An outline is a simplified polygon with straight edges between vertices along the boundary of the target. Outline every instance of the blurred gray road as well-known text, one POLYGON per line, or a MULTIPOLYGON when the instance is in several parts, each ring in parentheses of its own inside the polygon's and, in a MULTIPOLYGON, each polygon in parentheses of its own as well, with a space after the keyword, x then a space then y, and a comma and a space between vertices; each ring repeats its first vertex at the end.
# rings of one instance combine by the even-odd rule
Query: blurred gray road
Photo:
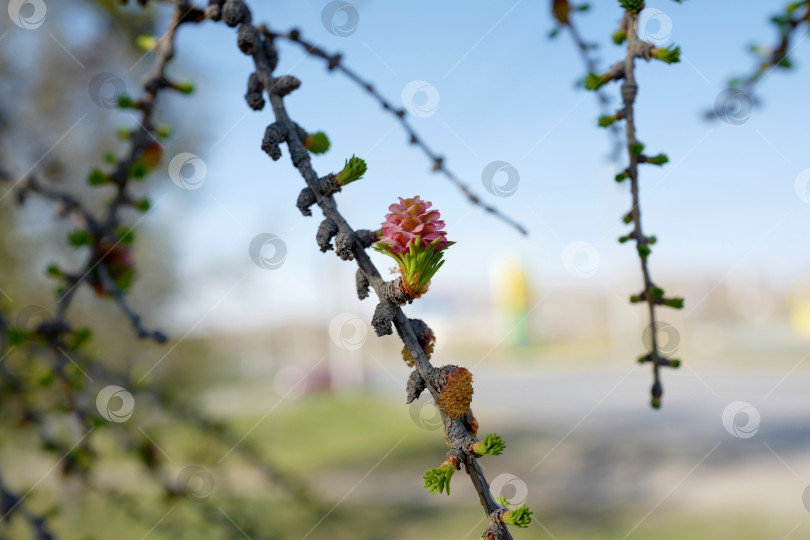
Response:
POLYGON ((474 408, 484 432, 497 429, 512 443, 508 449, 510 471, 526 483, 531 499, 570 509, 635 505, 674 505, 701 510, 751 510, 808 516, 802 497, 810 481, 810 374, 789 368, 741 371, 728 369, 697 373, 690 365, 664 372, 664 407, 655 412, 647 406, 651 376, 649 365, 617 369, 521 373, 490 370, 477 372, 474 408))

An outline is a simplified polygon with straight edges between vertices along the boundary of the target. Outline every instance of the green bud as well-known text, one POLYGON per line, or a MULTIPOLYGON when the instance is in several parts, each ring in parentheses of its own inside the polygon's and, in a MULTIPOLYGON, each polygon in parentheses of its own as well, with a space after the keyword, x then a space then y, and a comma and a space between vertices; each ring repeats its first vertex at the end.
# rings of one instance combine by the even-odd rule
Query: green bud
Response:
POLYGON ((625 235, 618 238, 618 242, 622 244, 627 242, 628 241, 632 238, 630 235, 625 235))
POLYGON ((615 123, 618 119, 616 115, 601 115, 598 120, 598 126, 605 128, 610 126, 615 123))
POLYGON ((129 96, 125 95, 120 95, 117 101, 118 107, 122 109, 129 109, 135 107, 135 103, 129 96))
POLYGON ((135 238, 135 234, 132 230, 124 229, 120 229, 117 233, 118 238, 121 243, 125 245, 130 245, 134 242, 135 238))
POLYGON ((681 364, 681 360, 679 359, 668 359, 667 362, 667 366, 673 368, 679 368, 681 364))
POLYGON ((143 198, 133 203, 134 208, 143 212, 147 212, 151 208, 151 204, 148 198, 143 198))
POLYGON ((589 3, 584 3, 576 7, 576 10, 581 12, 585 12, 589 10, 590 10, 591 6, 589 3))
POLYGON ((24 344, 32 340, 32 334, 14 327, 8 329, 6 336, 9 346, 15 346, 24 344))
POLYGON ((443 465, 438 468, 432 469, 428 469, 423 475, 424 487, 428 489, 431 494, 440 493, 445 489, 449 497, 450 491, 450 481, 456 469, 456 466, 446 461, 443 465))
POLYGON ((90 340, 92 336, 92 331, 89 327, 84 327, 77 330, 73 335, 73 341, 71 345, 71 349, 77 349, 79 348, 90 340))
POLYGON ((615 45, 621 45, 627 38, 627 36, 625 32, 619 29, 620 30, 616 30, 612 35, 612 39, 615 45))
POLYGON ((675 298, 664 299, 662 303, 664 305, 676 309, 682 309, 684 306, 684 299, 679 297, 675 298))
POLYGON ((367 166, 364 160, 353 155, 351 158, 345 161, 344 167, 337 176, 337 181, 339 185, 344 186, 362 178, 364 173, 367 171, 367 166))
POLYGON ((307 136, 303 143, 306 149, 315 154, 320 154, 324 153, 329 149, 330 145, 329 139, 324 132, 318 131, 307 136))
POLYGON ((792 64, 787 55, 782 55, 779 59, 776 64, 777 66, 781 68, 788 69, 792 68, 792 64))
POLYGON ((115 154, 111 153, 106 153, 104 156, 104 161, 109 164, 115 164, 117 161, 115 154))
POLYGON ((124 127, 120 127, 116 132, 116 137, 121 140, 127 140, 130 136, 131 132, 129 128, 124 127))
POLYGON ((526 528, 531 523, 532 517, 532 513, 526 505, 522 505, 503 514, 501 518, 503 523, 520 528, 526 528))
POLYGON ((91 237, 88 231, 81 229, 77 229, 68 233, 68 242, 72 247, 78 248, 86 245, 90 243, 91 237))
POLYGON ((180 93, 188 95, 194 92, 194 84, 190 81, 185 81, 174 85, 174 89, 180 93))
POLYGON ((149 172, 149 168, 142 160, 137 160, 130 164, 128 171, 128 175, 133 178, 137 180, 143 179, 147 176, 149 172))
POLYGON ((622 217, 622 221, 627 224, 631 223, 633 220, 633 216, 631 212, 629 212, 622 217))
POLYGON ((677 46, 673 46, 671 45, 665 48, 653 48, 652 53, 652 57, 669 64, 676 63, 680 62, 680 48, 677 46))
POLYGON ((643 301, 643 297, 640 295, 631 295, 629 300, 631 304, 632 303, 639 303, 643 301))
POLYGON ((633 12, 639 12, 644 6, 644 0, 619 0, 620 6, 626 10, 633 12))
POLYGON ((610 80, 607 76, 603 75, 599 75, 595 73, 590 73, 584 78, 583 84, 586 90, 594 91, 600 88, 610 80))
POLYGON ((658 155, 646 158, 646 162, 651 164, 660 166, 663 165, 669 161, 667 156, 663 153, 659 153, 658 155))
POLYGON ((165 139, 171 137, 171 127, 167 124, 163 124, 154 129, 154 131, 157 136, 165 139))
POLYGON ((639 245, 637 249, 640 257, 645 260, 651 253, 651 249, 646 245, 639 245))
POLYGON ((63 276, 63 272, 56 264, 52 263, 46 269, 46 275, 50 277, 59 278, 63 276))
POLYGON ((110 182, 110 178, 99 169, 95 168, 89 172, 86 180, 89 185, 94 186, 98 186, 106 184, 110 182))
POLYGON ((657 243, 657 237, 653 235, 648 238, 648 243, 652 245, 657 243))
POLYGON ((629 146, 629 150, 632 155, 641 155, 645 147, 643 143, 637 143, 639 142, 635 143, 634 143, 629 146))
POLYGON ((145 34, 140 34, 142 35, 137 36, 135 43, 138 48, 145 51, 149 51, 153 49, 157 44, 157 39, 153 36, 145 34))
POLYGON ((615 175, 615 181, 617 182, 621 182, 628 178, 630 176, 625 172, 624 171, 615 175))
POLYGON ((663 298, 664 294, 664 290, 663 289, 659 287, 654 286, 650 288, 650 293, 652 297, 652 298, 657 299, 663 298))
POLYGON ((487 434, 483 440, 474 444, 473 449, 474 452, 480 455, 489 455, 493 456, 497 455, 501 455, 506 447, 506 445, 499 435, 495 434, 487 434))

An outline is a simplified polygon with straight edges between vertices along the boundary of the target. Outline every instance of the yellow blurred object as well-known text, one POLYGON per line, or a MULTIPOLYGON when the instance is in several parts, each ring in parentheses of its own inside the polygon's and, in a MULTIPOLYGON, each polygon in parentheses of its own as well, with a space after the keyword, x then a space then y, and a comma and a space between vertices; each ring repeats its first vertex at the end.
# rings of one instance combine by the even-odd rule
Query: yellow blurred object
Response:
POLYGON ((803 336, 810 337, 810 283, 806 283, 790 293, 788 301, 790 322, 793 328, 803 336))
POLYGON ((523 262, 516 258, 507 258, 498 262, 493 271, 493 299, 495 311, 502 326, 503 332, 508 338, 508 342, 515 346, 527 346, 529 342, 528 314, 529 292, 527 273, 523 262))

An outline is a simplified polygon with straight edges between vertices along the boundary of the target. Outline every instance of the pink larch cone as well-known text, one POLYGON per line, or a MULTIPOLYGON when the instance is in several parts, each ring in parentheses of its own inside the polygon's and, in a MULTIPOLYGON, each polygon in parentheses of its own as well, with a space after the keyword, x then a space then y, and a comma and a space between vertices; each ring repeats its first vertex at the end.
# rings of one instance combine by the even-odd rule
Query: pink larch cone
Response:
POLYGON ((422 201, 418 195, 411 198, 404 199, 399 197, 400 204, 391 204, 388 210, 392 213, 386 215, 386 221, 382 223, 383 235, 379 242, 390 245, 393 252, 398 253, 407 253, 417 234, 421 239, 420 246, 425 247, 431 244, 434 240, 439 239, 435 247, 440 250, 447 246, 446 233, 442 230, 445 226, 438 211, 429 209, 433 203, 426 201, 422 201))

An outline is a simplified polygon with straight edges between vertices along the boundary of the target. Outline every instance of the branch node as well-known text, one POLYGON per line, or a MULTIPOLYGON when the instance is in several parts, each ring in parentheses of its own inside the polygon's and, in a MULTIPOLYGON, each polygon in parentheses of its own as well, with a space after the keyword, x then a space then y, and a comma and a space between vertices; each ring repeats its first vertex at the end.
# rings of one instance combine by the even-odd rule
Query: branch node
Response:
POLYGON ((249 107, 254 110, 259 110, 263 109, 265 102, 263 95, 263 86, 259 75, 254 71, 250 76, 248 82, 248 89, 245 98, 249 107))
POLYGON ((396 306, 388 301, 380 301, 376 307, 371 323, 374 328, 377 335, 381 337, 385 335, 389 335, 393 333, 392 322, 396 314, 396 306))
POLYGON ((370 285, 368 279, 363 271, 358 267, 355 278, 357 294, 359 299, 363 300, 369 296, 369 287, 370 285))
POLYGON ((249 24, 243 24, 239 26, 237 38, 237 44, 240 50, 245 54, 251 56, 257 52, 262 42, 260 33, 255 27, 249 24))
POLYGON ((329 174, 319 179, 318 186, 321 196, 326 197, 330 196, 337 192, 341 191, 342 186, 338 183, 336 174, 329 174))
POLYGON ((298 208, 304 216, 311 216, 312 214, 310 207, 316 203, 316 197, 313 191, 308 187, 303 188, 298 197, 296 204, 298 208))
POLYGON ((354 247, 357 239, 354 231, 347 229, 348 230, 343 230, 338 233, 335 239, 335 250, 338 257, 343 260, 349 261, 354 259, 354 247))
POLYGON ((329 218, 325 218, 321 223, 316 234, 316 240, 322 253, 332 249, 331 240, 338 232, 338 226, 334 221, 329 218))
POLYGON ((386 282, 381 285, 380 292, 381 297, 386 301, 390 302, 398 306, 406 303, 410 303, 414 300, 405 293, 402 287, 402 278, 400 276, 394 280, 386 282))
POLYGON ((375 242, 376 238, 375 232, 367 229, 360 229, 356 231, 357 237, 361 245, 365 248, 371 247, 371 245, 375 242))
POLYGON ((287 131, 285 127, 278 122, 274 122, 267 127, 262 143, 261 148, 275 161, 281 158, 281 150, 279 145, 287 139, 287 131))
POLYGON ((227 0, 221 10, 221 18, 225 24, 231 27, 235 27, 240 24, 250 25, 252 19, 250 11, 242 0, 227 0))
POLYGON ((406 388, 407 395, 406 404, 409 404, 419 398, 421 394, 426 388, 426 383, 418 370, 414 370, 409 377, 406 388))
POLYGON ((341 59, 341 55, 338 53, 328 58, 328 70, 331 71, 335 69, 340 66, 341 59))
POLYGON ((209 4, 205 9, 205 17, 213 21, 217 21, 221 20, 222 12, 222 5, 224 4, 224 0, 209 0, 209 4))
POLYGON ((281 97, 285 96, 300 87, 301 81, 297 78, 291 75, 284 75, 276 79, 275 79, 272 86, 268 91, 281 97))

